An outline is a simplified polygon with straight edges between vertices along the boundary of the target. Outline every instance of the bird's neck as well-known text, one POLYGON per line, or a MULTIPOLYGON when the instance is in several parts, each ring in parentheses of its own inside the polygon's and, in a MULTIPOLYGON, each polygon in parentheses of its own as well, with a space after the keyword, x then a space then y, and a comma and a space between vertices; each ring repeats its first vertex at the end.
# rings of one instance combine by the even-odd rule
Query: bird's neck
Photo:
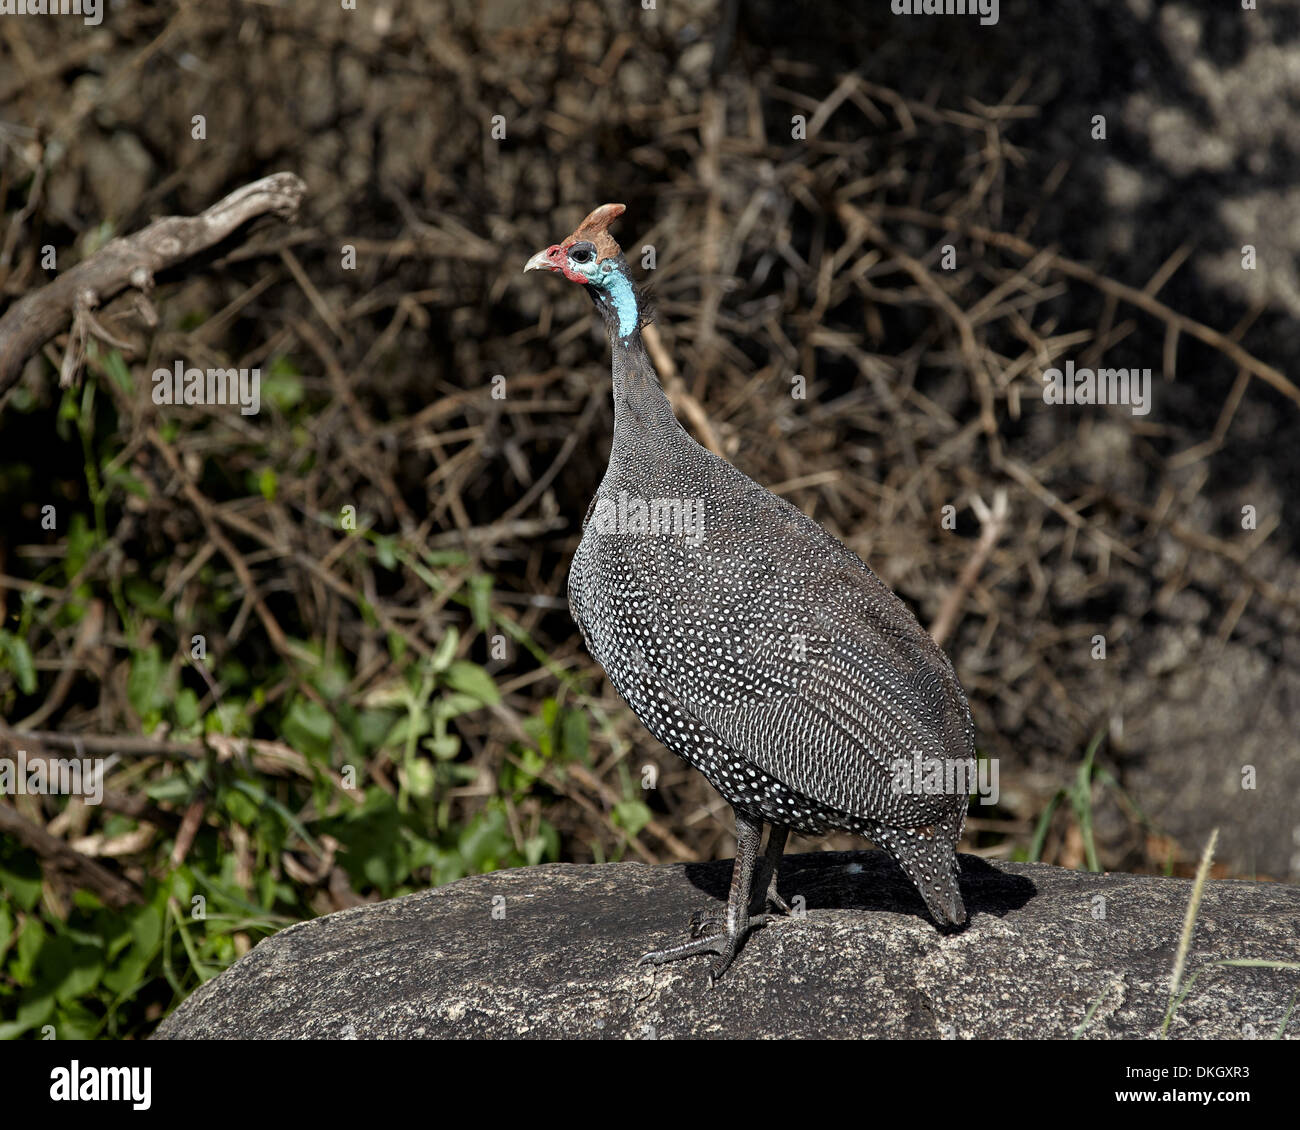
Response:
POLYGON ((642 341, 640 330, 624 337, 611 333, 615 444, 639 444, 653 433, 676 439, 676 433, 684 433, 675 417, 642 341))

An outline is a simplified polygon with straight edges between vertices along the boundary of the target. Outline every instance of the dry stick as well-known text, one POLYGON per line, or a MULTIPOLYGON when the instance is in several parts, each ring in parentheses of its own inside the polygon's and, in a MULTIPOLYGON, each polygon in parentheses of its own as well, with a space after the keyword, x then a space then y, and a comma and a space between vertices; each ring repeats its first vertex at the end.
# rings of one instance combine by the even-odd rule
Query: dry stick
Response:
MULTIPOLYGON (((997 429, 990 382, 979 355, 968 317, 957 307, 923 266, 890 243, 879 228, 863 213, 847 203, 840 203, 836 210, 847 229, 867 230, 871 239, 890 251, 896 260, 948 315, 958 328, 963 355, 976 381, 981 401, 981 425, 990 442, 994 462, 1067 521, 1089 533, 1132 564, 1140 564, 1140 558, 1125 545, 1089 523, 1035 479, 1028 469, 1008 457, 1004 457, 997 442, 997 429)), ((1004 237, 1007 241, 1023 245, 1025 258, 1043 257, 1041 251, 1014 237, 1004 237)), ((1063 265, 1066 261, 1054 255, 1048 261, 1068 274, 1063 265)), ((1156 302, 1138 291, 1131 291, 1136 298, 1146 302, 1156 302)), ((1089 272, 1097 285, 1111 281, 1089 272)), ((984 229, 978 229, 986 239, 1000 234, 984 229)), ((953 225, 967 231, 967 226, 953 220, 953 225)))
POLYGON ((676 367, 654 324, 643 327, 642 336, 652 360, 660 374, 666 392, 674 405, 678 405, 694 427, 704 446, 721 458, 725 458, 725 452, 705 410, 698 400, 689 390, 677 372, 676 367))
POLYGON ((19 233, 39 206, 47 172, 47 164, 42 160, 37 163, 24 207, 13 214, 0 247, 0 271, 4 272, 4 282, 9 283, 8 270, 12 262, 14 247, 17 242, 19 233))
MULTIPOLYGON (((492 530, 498 527, 505 527, 520 515, 526 512, 543 494, 549 487, 573 453, 581 437, 586 435, 590 423, 603 399, 599 392, 595 392, 590 397, 579 419, 567 436, 555 458, 545 472, 535 480, 522 497, 505 511, 487 530, 492 530)), ((469 544, 474 540, 469 537, 470 531, 466 530, 462 535, 469 544)))
MULTIPOLYGON (((1174 310, 1138 289, 1115 281, 1077 262, 1052 254, 1047 262, 1061 273, 1088 283, 1105 294, 1128 303, 1214 348, 1300 406, 1300 389, 1280 371, 1256 358, 1226 335, 1174 310)), ((1017 237, 947 216, 939 216, 915 207, 881 207, 876 214, 885 217, 961 233, 1030 259, 1043 250, 1017 237)))
POLYGON ((1231 562, 1246 580, 1268 600, 1282 606, 1300 609, 1300 596, 1291 594, 1250 569, 1248 560, 1255 547, 1251 545, 1230 542, 1186 526, 1175 520, 1169 520, 1158 513, 1156 509, 1112 493, 1106 496, 1107 502, 1119 510, 1136 515, 1156 527, 1165 530, 1178 540, 1193 548, 1211 552, 1231 562))
POLYGON ((86 606, 87 611, 77 629, 71 651, 48 697, 36 711, 19 721, 17 725, 24 729, 35 729, 60 707, 72 689, 75 680, 84 673, 87 656, 96 649, 100 642, 104 626, 105 614, 104 601, 95 599, 89 601, 86 606))
POLYGON ((248 221, 269 212, 286 219, 293 218, 306 192, 306 184, 293 173, 278 173, 241 187, 196 217, 163 217, 134 235, 112 240, 92 256, 51 283, 13 303, 0 321, 0 396, 16 382, 27 360, 81 312, 98 306, 130 286, 147 292, 153 286, 153 276, 221 242, 248 221))
MULTIPOLYGON (((1225 401, 1210 439, 1194 445, 1167 458, 1166 465, 1169 469, 1175 469, 1196 462, 1219 449, 1224 441, 1250 381, 1250 373, 1243 369, 1238 369, 1236 380, 1225 401)), ((1238 343, 1245 333, 1256 320, 1264 308, 1262 304, 1256 303, 1242 317, 1230 332, 1229 337, 1238 343)))
POLYGON ((7 805, 0 805, 0 833, 21 843, 58 871, 64 873, 76 887, 90 889, 110 908, 119 910, 142 901, 139 893, 133 885, 57 838, 7 805))
MULTIPOLYGON (((623 799, 619 793, 580 764, 571 764, 565 767, 565 773, 587 789, 598 793, 607 806, 612 809, 623 799)), ((695 860, 698 856, 678 838, 657 818, 652 816, 647 822, 643 830, 654 836, 680 860, 687 861, 695 860)), ((640 847, 636 838, 629 836, 629 841, 648 862, 658 862, 640 847)))
POLYGON ((1028 491, 1075 528, 1085 532, 1096 539, 1104 546, 1129 563, 1140 567, 1143 563, 1142 558, 1125 544, 1091 523, 1049 489, 1039 482, 1028 468, 1015 459, 1008 457, 1003 460, 1002 468, 1028 491))
POLYGON ((305 755, 282 741, 238 738, 216 733, 205 734, 202 739, 180 742, 133 735, 99 735, 11 729, 0 723, 0 742, 18 748, 70 750, 81 756, 107 755, 172 758, 195 761, 204 759, 206 747, 215 752, 219 761, 248 756, 255 769, 279 776, 296 775, 310 779, 314 771, 326 774, 339 790, 355 800, 359 796, 344 787, 341 775, 332 768, 313 766, 305 755))
POLYGON ((1225 401, 1210 438, 1174 454, 1166 459, 1166 466, 1170 469, 1177 469, 1199 461, 1220 449, 1243 398, 1250 379, 1249 371, 1238 369, 1236 380, 1225 401))
POLYGON ((1170 983, 1169 1005, 1161 1030, 1162 1036, 1166 1035, 1174 1009, 1184 973, 1205 884, 1211 868, 1219 831, 1216 826, 1212 831, 1199 862, 1193 883, 1176 952, 1170 983))
POLYGON ((181 866, 185 861, 202 824, 202 819, 207 807, 207 799, 200 795, 187 807, 175 839, 169 865, 174 868, 181 866))
POLYGON ((720 258, 723 221, 720 197, 720 146, 725 127, 725 106, 721 97, 712 89, 705 91, 701 99, 700 122, 700 137, 701 149, 698 164, 698 178, 707 195, 703 238, 700 249, 700 268, 704 281, 704 289, 696 324, 696 343, 699 371, 697 375, 695 392, 699 391, 713 366, 719 349, 715 341, 716 323, 721 304, 722 289, 716 272, 720 258))
POLYGON ((217 509, 194 485, 184 471, 176 454, 155 429, 150 427, 149 438, 181 483, 183 492, 198 512, 212 541, 231 564, 267 633, 268 639, 292 670, 295 658, 304 658, 303 654, 291 644, 268 608, 260 593, 247 563, 222 532, 218 522, 217 509))
POLYGON ((280 251, 280 257, 287 267, 315 310, 323 321, 343 344, 350 347, 352 343, 351 335, 341 325, 337 316, 314 285, 297 258, 287 247, 280 251))
MULTIPOLYGON (((353 604, 356 608, 361 609, 364 603, 362 595, 328 569, 305 553, 296 552, 290 555, 293 560, 313 574, 320 581, 353 604)), ((432 655, 432 650, 417 634, 402 631, 388 615, 386 605, 372 598, 368 603, 384 631, 400 635, 408 646, 424 657, 432 655)))
POLYGON ((981 427, 991 443, 995 457, 1000 449, 996 446, 997 426, 993 405, 993 392, 990 379, 981 357, 970 319, 951 298, 926 267, 890 241, 879 227, 853 205, 841 201, 835 210, 848 231, 866 231, 870 239, 888 252, 893 260, 899 264, 947 316, 957 328, 962 354, 976 384, 981 406, 980 413, 981 427))
POLYGON ((25 729, 10 729, 0 724, 0 741, 7 742, 17 748, 20 743, 75 751, 80 755, 132 755, 174 757, 196 760, 202 757, 201 743, 195 742, 176 742, 133 735, 112 736, 67 734, 54 731, 41 731, 25 729))
POLYGON ((977 495, 971 503, 982 525, 982 533, 973 552, 963 568, 955 585, 949 589, 930 628, 930 634, 936 643, 941 646, 960 620, 962 605, 978 578, 988 557, 1000 538, 1008 513, 1006 490, 998 489, 995 493, 991 510, 977 495))
POLYGON ((312 350, 322 362, 338 402, 349 410, 351 418, 364 442, 364 451, 358 452, 348 447, 343 457, 384 494, 403 529, 414 524, 415 519, 391 476, 383 471, 384 460, 382 448, 376 455, 371 455, 375 433, 375 426, 358 399, 334 350, 308 322, 297 317, 289 319, 291 328, 312 350))

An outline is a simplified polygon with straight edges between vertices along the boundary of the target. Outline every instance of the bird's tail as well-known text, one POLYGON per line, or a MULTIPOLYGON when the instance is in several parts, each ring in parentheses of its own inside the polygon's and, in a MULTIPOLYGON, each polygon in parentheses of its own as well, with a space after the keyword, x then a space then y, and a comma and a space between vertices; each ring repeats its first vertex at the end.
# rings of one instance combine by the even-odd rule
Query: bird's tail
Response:
POLYGON ((878 825, 867 833, 871 839, 895 859, 915 885, 933 918, 941 925, 960 925, 966 922, 967 916, 958 881, 959 865, 956 854, 966 816, 965 797, 963 803, 938 822, 918 827, 906 828, 878 825))

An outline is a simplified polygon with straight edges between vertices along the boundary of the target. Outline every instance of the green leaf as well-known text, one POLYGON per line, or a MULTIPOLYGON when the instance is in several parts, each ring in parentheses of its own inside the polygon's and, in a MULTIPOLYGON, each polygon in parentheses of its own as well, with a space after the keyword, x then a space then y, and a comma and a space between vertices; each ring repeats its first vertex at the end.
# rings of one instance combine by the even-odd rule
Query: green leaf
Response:
POLYGON ((273 468, 264 468, 258 477, 258 488, 263 497, 269 501, 274 501, 277 495, 278 487, 278 477, 273 468))
POLYGON ((68 935, 59 935, 49 940, 40 953, 40 983, 50 988, 56 1001, 65 1002, 74 1000, 88 992, 99 982, 103 972, 102 950, 96 947, 79 945, 68 935))
POLYGON ((101 360, 102 368, 127 397, 134 396, 135 389, 132 374, 118 350, 112 348, 101 360))
POLYGON ((504 813, 495 807, 484 811, 466 827, 459 837, 458 846, 462 856, 473 872, 483 872, 495 869, 512 852, 513 842, 509 834, 504 813))
POLYGON ((561 750, 564 756, 578 760, 585 763, 588 759, 589 741, 589 730, 587 714, 580 710, 566 710, 563 716, 561 740, 561 750))
POLYGON ((485 632, 489 630, 492 621, 491 608, 491 597, 494 581, 491 575, 477 574, 469 578, 467 600, 476 627, 481 631, 485 632))
POLYGON ((611 815, 614 822, 624 829, 630 837, 637 835, 646 825, 652 817, 652 813, 644 803, 638 800, 625 800, 615 805, 611 815))
POLYGON ((444 721, 479 708, 482 704, 479 696, 458 691, 452 691, 442 695, 434 704, 434 712, 436 716, 444 721))
POLYGON ((57 1008, 52 1021, 55 1027, 58 1039, 68 1041, 86 1041, 94 1038, 99 1031, 101 1024, 99 1016, 80 1002, 70 1001, 57 1008))
POLYGON ((193 785, 183 773, 176 772, 158 781, 150 782, 145 788, 146 795, 155 802, 170 803, 183 803, 188 801, 193 792, 193 785))
POLYGON ((170 698, 167 682, 167 665, 163 660, 157 644, 150 646, 147 651, 134 651, 127 683, 128 699, 136 713, 142 717, 156 711, 161 711, 168 705, 170 698))
POLYGON ((546 840, 544 836, 539 835, 526 839, 524 846, 524 854, 528 866, 534 866, 541 862, 545 852, 546 840))
POLYGON ((380 746, 393 726, 394 713, 387 708, 362 709, 356 716, 353 726, 354 737, 365 750, 371 750, 380 746))
POLYGON ((286 413, 302 401, 304 394, 303 385, 296 366, 288 357, 279 356, 273 359, 261 383, 262 396, 279 410, 286 413))
POLYGON ((451 663, 455 654, 459 641, 459 634, 455 626, 449 626, 439 643, 429 662, 432 670, 437 673, 445 671, 451 663))
POLYGON ((282 725, 282 734, 285 741, 294 748, 308 756, 318 759, 326 759, 330 753, 334 724, 333 718, 325 708, 316 702, 297 696, 290 707, 282 725))
POLYGON ((135 948, 130 948, 117 964, 106 971, 103 977, 103 985, 116 994, 128 993, 145 980, 145 975, 150 963, 151 958, 135 948))
POLYGON ((18 1008, 14 1021, 0 1024, 0 1040, 10 1040, 45 1022, 53 1011, 55 1003, 53 996, 47 993, 28 1000, 18 1008))
POLYGON ((460 749, 460 738, 455 735, 444 734, 424 739, 421 745, 439 760, 448 760, 456 756, 460 749))
POLYGON ((481 666, 465 660, 457 660, 452 662, 445 672, 445 681, 449 686, 472 696, 485 705, 495 705, 501 703, 500 695, 490 674, 481 666))
POLYGON ((109 473, 106 480, 108 484, 122 491, 143 499, 148 500, 152 495, 146 482, 122 467, 115 467, 109 473))
POLYGON ((15 955, 9 966, 9 974, 21 985, 29 985, 33 982, 39 956, 48 939, 48 935, 44 926, 38 918, 28 917, 24 923, 18 937, 15 955))
POLYGON ((398 631, 388 631, 387 638, 389 653, 395 665, 400 667, 405 656, 407 648, 406 640, 398 631))
POLYGON ((14 674, 16 682, 23 694, 33 694, 37 687, 37 681, 32 654, 25 640, 6 631, 0 631, 0 658, 4 658, 5 664, 14 674))
MULTIPOLYGON (((320 845, 298 818, 273 796, 269 795, 259 786, 247 781, 237 780, 233 786, 250 797, 260 806, 270 810, 295 832, 318 854, 322 851, 320 845)), ((290 888, 290 898, 292 898, 292 888, 290 888)))
POLYGON ((196 724, 199 719, 199 700, 197 694, 191 689, 187 687, 181 689, 175 698, 174 707, 174 714, 177 725, 183 729, 188 729, 196 724))
POLYGON ((15 939, 15 920, 6 903, 0 901, 0 959, 1 961, 15 939))
POLYGON ((206 715, 205 724, 205 731, 209 733, 218 733, 233 736, 249 736, 252 732, 252 721, 247 709, 247 703, 240 699, 227 697, 206 715))
POLYGON ((247 829, 252 827, 256 824, 258 817, 258 809, 251 799, 243 793, 236 790, 223 790, 221 797, 221 804, 234 823, 247 829))
POLYGON ((399 718, 394 724, 382 744, 386 748, 401 749, 413 737, 417 739, 430 732, 431 726, 430 720, 425 712, 417 706, 413 706, 407 714, 399 718))
POLYGON ((191 896, 194 892, 194 878, 191 870, 187 865, 182 865, 171 872, 167 877, 169 893, 181 905, 183 914, 188 914, 191 896))
POLYGON ((432 796, 435 788, 436 778, 433 765, 427 761, 417 758, 412 758, 405 766, 407 789, 413 796, 423 799, 432 796))
POLYGON ((147 617, 158 620, 169 621, 173 618, 172 608, 162 601, 162 591, 154 585, 140 577, 130 577, 124 582, 123 590, 129 604, 147 617))
POLYGON ((39 864, 34 857, 21 855, 0 855, 0 890, 6 891, 21 910, 31 911, 40 897, 42 884, 42 873, 39 864))
POLYGON ((558 860, 560 852, 560 839, 558 830, 547 821, 541 820, 538 827, 538 834, 525 841, 525 859, 530 866, 540 863, 543 859, 558 860))

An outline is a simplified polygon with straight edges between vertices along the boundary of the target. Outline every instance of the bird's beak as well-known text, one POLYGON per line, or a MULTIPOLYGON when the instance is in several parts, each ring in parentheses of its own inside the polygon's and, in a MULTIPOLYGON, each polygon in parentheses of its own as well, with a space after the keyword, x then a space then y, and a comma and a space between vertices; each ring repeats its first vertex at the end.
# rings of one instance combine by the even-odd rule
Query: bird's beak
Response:
POLYGON ((537 269, 559 270, 552 259, 556 248, 552 247, 538 252, 529 259, 523 269, 525 273, 537 269))

